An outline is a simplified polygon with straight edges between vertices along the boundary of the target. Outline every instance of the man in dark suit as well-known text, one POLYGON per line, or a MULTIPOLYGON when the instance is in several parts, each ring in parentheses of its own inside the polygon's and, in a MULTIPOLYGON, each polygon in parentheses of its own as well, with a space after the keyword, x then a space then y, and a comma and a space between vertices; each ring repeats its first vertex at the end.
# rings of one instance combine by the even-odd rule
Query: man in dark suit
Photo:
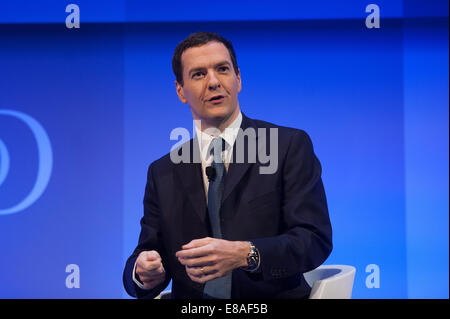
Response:
POLYGON ((301 274, 317 267, 325 261, 332 249, 331 228, 324 189, 321 178, 321 166, 313 151, 311 140, 304 131, 280 126, 246 117, 240 110, 238 96, 241 89, 241 77, 232 43, 215 33, 202 32, 191 35, 176 47, 172 63, 176 79, 175 84, 179 99, 189 106, 196 124, 196 137, 151 164, 148 171, 144 200, 144 212, 138 246, 126 262, 123 279, 125 288, 130 295, 140 298, 154 298, 172 281, 172 298, 307 298, 311 289, 301 274), (267 156, 266 150, 270 150, 269 163, 267 156))

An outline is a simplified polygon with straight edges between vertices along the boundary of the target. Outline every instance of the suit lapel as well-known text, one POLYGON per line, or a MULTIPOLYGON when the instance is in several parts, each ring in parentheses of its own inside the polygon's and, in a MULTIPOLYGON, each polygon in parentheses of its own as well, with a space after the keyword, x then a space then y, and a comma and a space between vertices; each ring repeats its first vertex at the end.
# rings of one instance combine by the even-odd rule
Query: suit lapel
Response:
MULTIPOLYGON (((184 192, 191 202, 197 214, 202 222, 205 221, 207 209, 201 163, 193 159, 199 159, 199 151, 197 137, 189 141, 189 148, 185 148, 190 150, 190 162, 175 164, 175 171, 181 181, 181 185, 184 192)), ((183 148, 182 146, 178 152, 183 152, 183 148)))
POLYGON ((246 172, 254 163, 248 163, 248 141, 246 138, 244 149, 244 163, 236 163, 237 159, 236 154, 236 141, 239 139, 243 140, 243 132, 248 128, 253 128, 255 133, 255 139, 252 137, 248 137, 252 139, 252 143, 256 148, 257 138, 257 129, 255 124, 252 120, 247 117, 242 113, 242 119, 241 128, 236 139, 234 143, 233 150, 233 162, 229 166, 227 174, 225 180, 224 192, 222 198, 222 203, 224 202, 234 189, 242 178, 246 172))

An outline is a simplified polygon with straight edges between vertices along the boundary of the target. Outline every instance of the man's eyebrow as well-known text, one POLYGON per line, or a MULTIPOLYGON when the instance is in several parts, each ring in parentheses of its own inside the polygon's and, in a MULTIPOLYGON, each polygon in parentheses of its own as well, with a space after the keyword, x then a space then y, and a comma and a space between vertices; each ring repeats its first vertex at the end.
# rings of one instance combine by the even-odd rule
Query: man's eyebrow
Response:
POLYGON ((231 64, 227 61, 223 61, 218 63, 214 66, 216 67, 224 65, 228 65, 231 66, 231 64))
MULTIPOLYGON (((230 62, 226 61, 222 61, 217 63, 214 65, 215 68, 221 66, 226 65, 231 66, 230 62)), ((192 73, 206 69, 205 67, 196 67, 192 69, 191 69, 188 74, 191 75, 192 73)))

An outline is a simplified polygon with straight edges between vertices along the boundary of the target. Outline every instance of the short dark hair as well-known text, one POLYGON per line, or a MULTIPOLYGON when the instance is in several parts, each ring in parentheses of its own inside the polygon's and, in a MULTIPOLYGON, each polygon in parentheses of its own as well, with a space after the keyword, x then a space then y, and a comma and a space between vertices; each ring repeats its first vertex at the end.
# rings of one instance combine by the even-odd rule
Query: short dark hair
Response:
POLYGON ((235 52, 231 42, 223 37, 216 33, 210 32, 197 32, 189 35, 186 39, 182 41, 176 46, 172 60, 172 68, 176 78, 177 82, 183 86, 183 68, 182 64, 181 59, 183 52, 192 47, 196 47, 204 45, 210 42, 218 42, 223 44, 228 50, 233 66, 236 75, 238 75, 239 71, 235 52))

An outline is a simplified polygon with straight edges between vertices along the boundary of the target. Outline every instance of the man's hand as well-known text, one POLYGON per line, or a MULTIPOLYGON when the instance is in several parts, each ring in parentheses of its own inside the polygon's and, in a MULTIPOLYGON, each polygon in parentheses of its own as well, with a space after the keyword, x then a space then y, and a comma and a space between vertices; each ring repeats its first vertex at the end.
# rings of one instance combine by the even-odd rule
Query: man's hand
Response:
POLYGON ((164 267, 163 267, 161 258, 158 252, 154 250, 150 251, 144 251, 140 253, 136 261, 136 274, 139 280, 143 283, 144 287, 150 289, 154 288, 160 284, 165 280, 166 273, 164 267))
POLYGON ((247 257, 250 250, 250 245, 248 242, 236 241, 230 241, 214 238, 207 237, 193 240, 187 244, 182 246, 182 250, 178 251, 176 255, 181 264, 185 266, 188 276, 194 281, 200 283, 204 283, 210 280, 227 275, 234 269, 240 267, 247 266, 247 257))

